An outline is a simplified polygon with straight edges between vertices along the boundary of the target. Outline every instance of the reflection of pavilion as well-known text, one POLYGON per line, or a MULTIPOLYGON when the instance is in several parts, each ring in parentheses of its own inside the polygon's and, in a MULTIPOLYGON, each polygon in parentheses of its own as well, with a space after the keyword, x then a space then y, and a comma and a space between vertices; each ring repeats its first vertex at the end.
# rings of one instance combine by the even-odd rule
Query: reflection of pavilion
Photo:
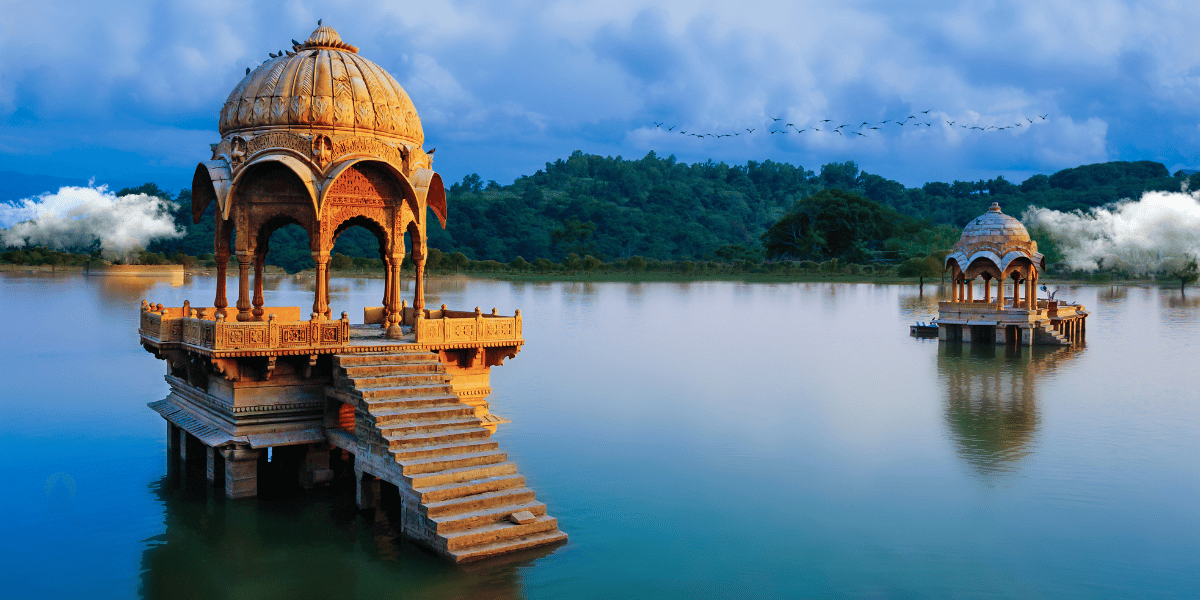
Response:
POLYGON ((1082 343, 1086 332, 1087 312, 1083 306, 1056 300, 1037 299, 1037 282, 1040 269, 1044 269, 1044 260, 1024 226, 1016 219, 1001 212, 998 203, 993 203, 987 212, 969 223, 946 261, 946 268, 951 270, 954 282, 951 301, 939 303, 939 340, 1026 345, 1035 344, 1069 346, 1082 343), (982 298, 975 299, 976 278, 983 281, 982 298), (1011 296, 1006 293, 1006 280, 1011 280, 1011 296))
POLYGON ((148 598, 319 598, 370 597, 508 599, 521 598, 520 570, 552 550, 530 551, 500 562, 490 561, 469 569, 448 567, 409 542, 402 533, 400 508, 386 505, 369 519, 356 519, 343 488, 308 495, 305 502, 289 502, 287 497, 257 502, 227 502, 214 497, 201 473, 172 472, 149 486, 163 508, 164 532, 146 543, 141 566, 141 596, 148 598))
POLYGON ((1012 472, 1015 464, 1030 453, 1038 421, 1037 398, 1037 379, 1055 369, 1060 361, 1070 359, 1074 354, 1074 350, 1043 348, 1000 348, 994 345, 973 346, 941 345, 937 362, 939 378, 946 390, 946 417, 960 456, 981 474, 990 475, 1012 472))
POLYGON ((566 540, 565 536, 491 436, 499 421, 488 408, 489 369, 516 355, 523 343, 521 315, 424 307, 426 235, 430 211, 445 225, 446 200, 440 177, 431 169, 432 153, 423 151, 423 130, 412 103, 390 74, 362 57, 329 26, 321 26, 302 44, 250 71, 229 97, 220 115, 221 142, 212 145, 212 159, 199 164, 192 179, 193 217, 198 221, 215 202, 216 293, 212 306, 169 307, 143 302, 140 331, 143 347, 168 363, 169 397, 149 405, 168 421, 169 442, 182 460, 204 456, 210 480, 223 483, 228 498, 256 497, 268 449, 308 487, 327 484, 335 476, 330 462, 344 453, 352 459, 359 506, 365 509, 379 505, 381 491, 402 498, 404 533, 458 563, 566 540), (336 318, 329 302, 329 260, 337 236, 356 225, 375 234, 386 273, 382 306, 365 309, 363 325, 351 325, 347 311, 336 318), (313 309, 265 306, 263 271, 271 233, 289 223, 305 228, 316 267, 313 309), (413 306, 401 300, 400 274, 407 237, 415 267, 413 306), (239 269, 236 311, 227 304, 225 271, 232 245, 239 269))

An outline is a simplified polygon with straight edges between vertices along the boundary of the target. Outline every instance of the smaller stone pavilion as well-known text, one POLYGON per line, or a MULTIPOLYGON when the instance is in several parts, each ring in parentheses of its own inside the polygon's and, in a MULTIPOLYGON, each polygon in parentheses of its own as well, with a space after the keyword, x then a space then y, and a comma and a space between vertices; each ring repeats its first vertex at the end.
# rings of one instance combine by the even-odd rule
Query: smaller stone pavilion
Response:
POLYGON ((945 266, 952 274, 952 296, 949 302, 940 302, 937 323, 940 341, 1028 345, 1075 346, 1085 339, 1087 310, 1081 305, 1037 297, 1038 273, 1045 268, 1044 258, 1022 223, 1018 219, 1002 213, 998 203, 993 203, 987 212, 970 222, 946 259, 945 266))

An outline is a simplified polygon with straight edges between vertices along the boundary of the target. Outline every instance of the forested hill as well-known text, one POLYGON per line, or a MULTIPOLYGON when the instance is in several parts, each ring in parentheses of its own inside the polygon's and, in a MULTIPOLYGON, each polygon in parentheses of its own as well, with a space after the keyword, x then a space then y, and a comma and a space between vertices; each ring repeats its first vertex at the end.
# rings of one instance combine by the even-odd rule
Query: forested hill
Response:
MULTIPOLYGON (((1099 163, 1032 177, 1018 184, 999 177, 984 181, 933 182, 914 188, 859 170, 854 162, 826 164, 817 172, 788 164, 770 161, 731 165, 711 161, 689 165, 651 153, 636 161, 577 153, 549 164, 544 169, 504 186, 470 175, 450 186, 448 229, 430 226, 430 245, 446 253, 463 252, 469 259, 508 262, 519 256, 529 261, 542 257, 557 262, 570 253, 612 260, 633 256, 664 260, 735 259, 761 255, 763 233, 798 201, 829 187, 859 194, 926 223, 962 226, 998 200, 1006 213, 1018 216, 1031 204, 1064 211, 1086 208, 1140 195, 1143 190, 1179 190, 1187 176, 1181 172, 1172 176, 1162 164, 1148 161, 1099 163)), ((195 227, 190 222, 190 193, 180 193, 177 223, 188 230, 186 238, 157 242, 149 248, 156 252, 198 255, 211 252, 211 216, 195 227)), ((311 266, 305 233, 295 225, 275 232, 268 261, 292 271, 311 266)), ((334 251, 353 257, 377 258, 377 244, 367 231, 354 227, 340 237, 334 251)))
POLYGON ((608 259, 632 256, 674 260, 712 258, 727 244, 758 248, 763 232, 799 200, 829 187, 857 193, 925 222, 961 227, 997 200, 1007 213, 1019 216, 1030 204, 1060 210, 1086 208, 1140 195, 1143 190, 1178 190, 1186 177, 1182 172, 1172 176, 1162 164, 1150 161, 1101 163, 1063 170, 1052 175, 1036 175, 1018 184, 999 177, 984 181, 933 182, 911 189, 897 182, 859 170, 854 162, 825 164, 817 173, 799 166, 769 161, 732 166, 711 161, 689 165, 651 153, 638 161, 576 153, 567 159, 546 164, 546 168, 504 187, 470 175, 450 188, 448 229, 431 233, 430 244, 446 251, 463 251, 469 258, 508 261, 515 257, 559 259, 570 252, 608 259))

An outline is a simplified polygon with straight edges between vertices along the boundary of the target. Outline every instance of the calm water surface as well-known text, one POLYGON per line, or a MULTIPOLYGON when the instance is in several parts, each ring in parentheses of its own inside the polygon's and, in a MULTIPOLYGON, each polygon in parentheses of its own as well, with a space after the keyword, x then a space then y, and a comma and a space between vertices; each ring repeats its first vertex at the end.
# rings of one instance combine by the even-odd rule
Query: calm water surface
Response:
MULTIPOLYGON (((936 287, 825 284, 659 283, 650 284, 526 283, 465 280, 431 281, 429 304, 523 310, 526 347, 515 359, 492 371, 492 411, 512 420, 496 436, 572 540, 566 546, 500 564, 453 568, 400 539, 385 513, 366 518, 354 512, 352 487, 229 502, 187 474, 167 473, 164 421, 145 404, 166 396, 165 365, 140 348, 136 334, 139 301, 211 303, 213 279, 166 280, 8 274, 0 278, 0 310, 8 323, 0 351, 0 451, 5 468, 0 506, 0 571, 9 597, 186 598, 589 598, 734 597, 915 598, 1194 598, 1200 595, 1200 301, 1169 290, 1079 287, 1059 292, 1092 308, 1086 348, 1062 351, 947 346, 907 336, 907 323, 927 319, 936 308, 936 287)), ((380 280, 335 279, 332 306, 356 316, 383 295, 380 280)), ((270 284, 268 305, 312 305, 306 286, 287 278, 270 284)))

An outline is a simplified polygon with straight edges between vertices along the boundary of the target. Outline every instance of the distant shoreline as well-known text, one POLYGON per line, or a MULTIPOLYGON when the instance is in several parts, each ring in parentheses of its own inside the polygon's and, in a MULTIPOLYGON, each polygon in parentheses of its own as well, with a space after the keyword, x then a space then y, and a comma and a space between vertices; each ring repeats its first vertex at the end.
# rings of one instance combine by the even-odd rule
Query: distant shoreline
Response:
MULTIPOLYGON (((453 277, 536 283, 547 282, 640 283, 664 282, 669 283, 734 282, 757 283, 862 283, 908 285, 919 285, 918 279, 888 275, 847 275, 748 273, 732 274, 688 274, 661 272, 585 273, 518 273, 506 272, 434 272, 427 275, 430 279, 453 277)), ((1164 282, 1151 279, 1127 279, 1100 281, 1043 276, 1039 283, 1052 286, 1061 285, 1152 287, 1178 289, 1178 283, 1164 282)), ((161 266, 151 265, 143 273, 119 272, 108 267, 92 267, 91 275, 164 276, 183 274, 191 276, 216 276, 215 268, 199 268, 162 270, 161 266)), ((86 269, 82 266, 16 265, 4 264, 0 266, 0 273, 85 273, 86 269)), ((343 278, 383 279, 383 271, 345 270, 331 270, 331 276, 343 278)), ((270 278, 289 277, 303 280, 313 278, 314 270, 307 270, 289 275, 280 268, 268 266, 263 273, 270 278)), ((948 285, 940 279, 927 278, 923 285, 930 286, 948 285)), ((412 278, 411 272, 407 271, 402 276, 412 278)), ((235 273, 229 272, 231 279, 235 273)))

